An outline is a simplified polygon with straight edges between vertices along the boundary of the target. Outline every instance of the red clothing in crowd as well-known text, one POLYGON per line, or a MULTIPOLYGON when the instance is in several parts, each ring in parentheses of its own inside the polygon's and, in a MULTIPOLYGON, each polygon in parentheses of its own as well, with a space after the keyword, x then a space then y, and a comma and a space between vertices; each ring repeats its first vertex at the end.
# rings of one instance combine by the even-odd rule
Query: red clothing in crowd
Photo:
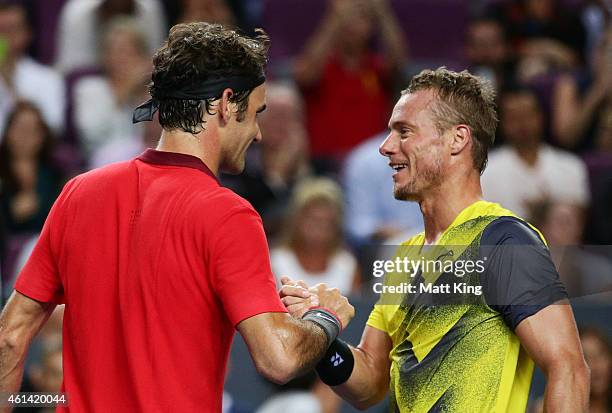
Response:
POLYGON ((286 311, 278 297, 269 262, 267 243, 260 218, 250 204, 219 184, 216 178, 200 159, 192 156, 149 149, 138 158, 89 172, 72 179, 65 187, 52 209, 32 255, 16 283, 18 292, 39 301, 65 302, 63 337, 64 391, 68 393, 70 406, 59 411, 86 412, 220 412, 226 364, 235 326, 243 320, 260 313, 286 311))
POLYGON ((311 152, 314 157, 341 157, 364 140, 386 129, 390 114, 388 87, 389 77, 382 60, 371 53, 365 57, 361 66, 355 71, 345 68, 337 58, 332 57, 325 66, 321 79, 314 85, 303 90, 306 105, 307 123, 311 147, 311 152))

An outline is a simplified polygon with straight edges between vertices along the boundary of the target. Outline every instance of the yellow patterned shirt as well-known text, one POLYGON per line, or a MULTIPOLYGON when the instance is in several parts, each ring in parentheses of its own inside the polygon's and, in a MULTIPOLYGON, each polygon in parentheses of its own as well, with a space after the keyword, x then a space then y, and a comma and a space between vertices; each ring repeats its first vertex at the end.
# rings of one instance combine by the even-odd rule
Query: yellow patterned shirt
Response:
POLYGON ((567 297, 542 236, 537 230, 497 204, 479 200, 462 211, 434 246, 424 246, 424 233, 418 234, 401 245, 396 254, 416 260, 451 258, 454 263, 481 260, 485 269, 461 274, 438 268, 421 271, 413 278, 406 278, 406 274, 390 274, 385 277, 384 285, 400 285, 400 279, 413 285, 430 287, 400 294, 383 294, 370 315, 368 325, 387 333, 392 338, 390 395, 392 412, 525 412, 534 365, 513 331, 522 320, 558 300, 567 297), (453 294, 441 294, 441 285, 456 283, 474 287, 466 292, 457 291, 453 294), (481 286, 481 295, 475 294, 477 286, 481 286))

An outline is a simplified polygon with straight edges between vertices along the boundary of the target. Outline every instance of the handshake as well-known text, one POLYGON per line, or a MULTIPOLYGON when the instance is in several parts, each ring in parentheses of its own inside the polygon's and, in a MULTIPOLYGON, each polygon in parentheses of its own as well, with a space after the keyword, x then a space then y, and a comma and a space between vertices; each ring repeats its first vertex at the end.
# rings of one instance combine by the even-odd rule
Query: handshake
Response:
POLYGON ((341 324, 341 329, 345 328, 350 322, 355 314, 355 310, 346 297, 342 296, 337 288, 330 288, 325 284, 321 283, 309 288, 303 281, 295 281, 285 276, 281 278, 282 287, 279 291, 281 300, 292 317, 300 319, 312 308, 320 308, 334 314, 341 324))

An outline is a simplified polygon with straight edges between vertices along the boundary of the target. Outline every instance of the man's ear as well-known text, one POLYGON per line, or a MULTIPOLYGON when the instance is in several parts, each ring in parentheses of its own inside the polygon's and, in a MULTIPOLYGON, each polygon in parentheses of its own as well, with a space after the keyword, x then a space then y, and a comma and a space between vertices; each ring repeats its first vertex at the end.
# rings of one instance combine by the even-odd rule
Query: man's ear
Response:
POLYGON ((463 151, 468 146, 472 139, 472 132, 470 127, 466 125, 462 124, 454 127, 453 130, 453 134, 451 142, 451 155, 457 155, 463 151))
POLYGON ((223 126, 223 124, 227 124, 233 115, 234 108, 235 104, 229 100, 232 96, 233 92, 231 88, 225 88, 219 100, 218 109, 217 111, 220 118, 220 122, 223 126))

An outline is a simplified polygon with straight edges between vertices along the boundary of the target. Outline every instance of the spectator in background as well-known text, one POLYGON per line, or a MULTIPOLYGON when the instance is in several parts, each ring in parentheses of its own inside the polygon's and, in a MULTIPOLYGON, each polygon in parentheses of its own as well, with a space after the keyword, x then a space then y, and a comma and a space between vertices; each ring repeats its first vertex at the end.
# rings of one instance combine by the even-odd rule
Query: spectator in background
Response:
POLYGON ((369 243, 375 243, 400 237, 406 239, 422 230, 423 222, 418 203, 412 202, 399 201, 393 197, 393 182, 392 175, 394 171, 388 166, 388 160, 380 155, 379 147, 385 139, 385 134, 379 134, 362 143, 349 153, 344 164, 343 175, 343 185, 345 189, 346 210, 345 219, 345 229, 352 243, 358 247, 365 246, 369 243))
POLYGON ((286 274, 296 280, 302 280, 308 285, 324 283, 337 288, 343 295, 359 291, 360 277, 356 259, 344 246, 342 226, 343 202, 341 189, 335 182, 327 178, 315 178, 302 181, 295 189, 288 211, 284 237, 282 245, 271 250, 271 259, 272 269, 278 280, 286 274))
POLYGON ((570 297, 580 297, 589 296, 589 300, 605 301, 610 299, 612 288, 612 262, 594 251, 580 247, 583 237, 585 218, 585 208, 579 205, 562 202, 552 202, 547 199, 530 205, 530 222, 541 230, 550 247, 551 256, 570 297))
POLYGON ((539 75, 552 72, 560 68, 572 68, 585 60, 583 54, 586 43, 586 33, 577 12, 566 8, 559 0, 521 0, 503 2, 499 4, 494 12, 509 31, 510 40, 514 48, 521 56, 517 76, 523 81, 527 81, 539 75))
POLYGON ((218 23, 226 25, 235 25, 236 21, 230 9, 224 0, 182 0, 182 10, 176 23, 198 21, 204 21, 212 23, 218 23))
POLYGON ((166 34, 166 27, 165 18, 159 0, 70 0, 65 4, 60 16, 56 63, 57 68, 66 74, 78 69, 96 67, 100 65, 102 41, 100 35, 106 31, 105 26, 116 17, 128 15, 136 19, 144 32, 146 49, 145 50, 146 55, 150 56, 154 50, 161 46, 166 34))
POLYGON ((26 54, 32 37, 32 32, 28 22, 25 8, 16 2, 2 2, 0 6, 0 130, 4 129, 6 118, 18 100, 27 100, 38 106, 46 122, 54 131, 59 132, 62 128, 65 107, 64 84, 62 77, 51 68, 36 62, 26 54))
POLYGON ((33 388, 39 392, 60 392, 63 377, 62 370, 62 346, 61 335, 57 335, 53 337, 44 339, 41 344, 42 352, 40 359, 31 365, 28 372, 29 378, 33 388))
POLYGON ((586 207, 589 200, 587 171, 584 163, 575 155, 552 147, 544 143, 544 118, 536 95, 530 89, 519 89, 509 90, 501 96, 500 102, 501 130, 507 143, 490 154, 488 166, 484 172, 481 180, 484 196, 487 200, 500 203, 520 216, 527 216, 529 203, 546 198, 554 202, 564 202, 586 207))
POLYGON ((580 336, 585 358, 591 370, 591 381, 589 413, 608 413, 612 411, 612 346, 608 337, 599 329, 592 327, 587 327, 580 330, 580 336))
POLYGON ((40 231, 48 213, 60 190, 63 183, 63 178, 60 171, 51 160, 54 141, 51 131, 43 118, 41 113, 35 105, 25 102, 20 102, 15 105, 13 112, 9 115, 3 137, 0 143, 0 155, 1 209, 6 221, 8 233, 12 235, 35 233, 40 231))
POLYGON ((584 158, 588 168, 590 177, 592 200, 588 216, 586 243, 609 245, 612 244, 612 105, 609 105, 600 115, 598 124, 595 134, 595 150, 585 154, 584 158))
MULTIPOLYGON (((589 413, 608 413, 612 412, 612 346, 609 338, 603 331, 598 328, 589 326, 590 327, 579 328, 579 333, 582 347, 586 361, 590 369, 591 376, 590 385, 589 413)), ((543 398, 539 398, 530 410, 531 413, 544 413, 544 407, 543 398)))
POLYGON ((260 16, 263 0, 162 0, 166 16, 171 26, 180 22, 197 21, 203 21, 234 25, 239 27, 243 32, 252 33, 256 27, 261 27, 260 20, 260 16))
POLYGON ((121 151, 116 155, 118 160, 127 160, 142 147, 142 126, 132 124, 133 108, 146 99, 146 80, 151 71, 145 34, 136 20, 126 17, 120 17, 110 22, 103 37, 102 61, 105 75, 84 77, 74 87, 75 119, 81 142, 89 159, 95 158, 98 151, 103 151, 105 146, 111 145, 121 151), (116 144, 122 142, 122 146, 116 144))
POLYGON ((582 151, 595 148, 595 125, 597 124, 599 115, 605 111, 606 107, 612 107, 612 28, 607 30, 605 35, 594 52, 591 70, 577 74, 566 73, 559 77, 556 83, 553 95, 552 114, 552 123, 553 133, 558 143, 567 148, 582 151))
POLYGON ((514 82, 515 63, 513 59, 511 49, 508 43, 505 29, 500 22, 492 18, 483 17, 471 20, 468 25, 465 42, 465 52, 468 64, 468 70, 473 74, 489 79, 496 90, 502 90, 506 85, 514 82))
POLYGON ((278 234, 286 207, 296 182, 300 179, 309 174, 308 142, 304 122, 304 112, 303 103, 297 90, 289 84, 269 82, 266 87, 266 111, 261 114, 259 123, 263 138, 260 145, 249 147, 249 160, 243 173, 235 176, 225 175, 222 178, 224 184, 249 201, 262 217, 267 236, 271 238, 278 234))
POLYGON ((96 151, 89 163, 91 169, 97 168, 111 163, 125 161, 142 153, 148 148, 156 148, 162 132, 162 128, 158 122, 158 113, 156 113, 152 122, 145 122, 141 124, 142 134, 139 139, 125 142, 121 140, 114 140, 104 145, 100 150, 96 151))
POLYGON ((303 92, 306 104, 307 124, 313 157, 321 164, 324 170, 331 160, 330 170, 335 168, 333 163, 362 141, 385 129, 389 117, 390 105, 390 91, 405 63, 405 46, 399 25, 387 0, 330 0, 328 9, 320 26, 310 39, 305 49, 297 58, 294 69, 294 76, 303 92), (379 34, 384 44, 384 53, 380 55, 370 49, 371 40, 374 34, 379 34))

